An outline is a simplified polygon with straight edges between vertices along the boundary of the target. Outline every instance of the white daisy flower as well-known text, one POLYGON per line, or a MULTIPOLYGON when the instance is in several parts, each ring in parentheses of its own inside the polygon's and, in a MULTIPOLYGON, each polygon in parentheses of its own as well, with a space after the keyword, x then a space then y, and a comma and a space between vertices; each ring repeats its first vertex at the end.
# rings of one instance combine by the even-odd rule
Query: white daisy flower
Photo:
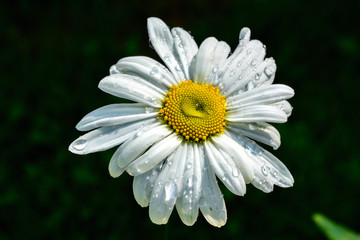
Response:
POLYGON ((196 221, 200 210, 210 224, 219 227, 226 223, 227 215, 224 199, 218 185, 216 177, 234 194, 242 196, 246 193, 246 184, 250 183, 264 192, 271 192, 274 185, 289 187, 293 185, 294 180, 285 165, 269 152, 257 144, 254 140, 270 146, 276 149, 280 146, 280 134, 274 127, 266 122, 277 123, 286 122, 293 109, 287 100, 294 95, 294 90, 286 85, 273 84, 276 68, 275 61, 271 58, 265 58, 265 47, 259 40, 250 40, 250 29, 244 28, 240 31, 239 44, 231 56, 229 45, 212 37, 205 39, 199 48, 189 33, 181 28, 170 29, 163 21, 157 18, 148 18, 148 28, 151 44, 167 67, 153 59, 143 56, 122 58, 110 70, 110 75, 100 81, 99 88, 112 95, 134 101, 135 103, 108 105, 95 110, 84 117, 75 128, 81 131, 91 131, 75 140, 69 147, 70 151, 76 154, 85 154, 105 150, 120 145, 112 157, 108 167, 111 177, 118 177, 125 171, 134 177, 133 190, 136 201, 143 207, 149 206, 150 219, 157 224, 166 224, 175 205, 182 222, 187 225, 193 225, 196 221))

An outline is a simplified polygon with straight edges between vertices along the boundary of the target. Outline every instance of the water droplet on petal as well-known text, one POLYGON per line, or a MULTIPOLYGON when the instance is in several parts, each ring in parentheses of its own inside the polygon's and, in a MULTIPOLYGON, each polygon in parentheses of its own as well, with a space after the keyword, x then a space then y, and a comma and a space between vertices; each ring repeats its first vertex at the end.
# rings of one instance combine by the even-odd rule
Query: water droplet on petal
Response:
POLYGON ((216 73, 218 70, 217 66, 216 68, 215 66, 212 70, 213 73, 216 73))
POLYGON ((255 59, 254 58, 251 62, 251 66, 255 66, 257 64, 257 60, 255 59))
POLYGON ((268 171, 267 171, 265 166, 262 166, 261 169, 262 173, 264 176, 268 176, 268 171))
POLYGON ((158 73, 158 68, 157 67, 153 67, 150 72, 150 75, 154 75, 158 73))
POLYGON ((116 65, 112 65, 110 68, 110 73, 111 75, 115 74, 119 74, 121 72, 117 69, 116 65))
POLYGON ((170 182, 166 183, 164 188, 165 192, 165 202, 167 202, 171 200, 175 200, 175 199, 177 196, 177 185, 173 182, 170 182))
POLYGON ((78 139, 80 140, 76 140, 73 145, 72 147, 76 150, 80 151, 84 149, 87 145, 87 141, 83 139, 78 139))
POLYGON ((153 109, 152 107, 145 107, 145 113, 150 113, 154 110, 153 109))
POLYGON ((170 57, 171 56, 167 55, 165 56, 164 57, 165 62, 166 61, 170 61, 170 57))
POLYGON ((142 135, 144 132, 143 130, 139 130, 141 131, 137 132, 136 136, 138 137, 142 135))
POLYGON ((230 74, 230 76, 233 76, 235 73, 235 71, 231 71, 230 74))
POLYGON ((175 70, 177 71, 181 71, 181 69, 180 65, 176 65, 175 70))
POLYGON ((264 70, 265 75, 269 78, 272 78, 270 77, 274 74, 275 70, 274 66, 270 65, 271 66, 267 66, 264 70))
POLYGON ((187 169, 191 169, 192 167, 192 163, 190 162, 188 162, 186 167, 187 169))
POLYGON ((250 55, 252 51, 250 50, 252 49, 248 49, 246 52, 247 55, 250 55))
POLYGON ((258 73, 255 75, 255 79, 258 80, 260 79, 260 74, 258 73))
POLYGON ((233 178, 234 177, 238 177, 239 175, 239 169, 236 167, 234 167, 232 171, 233 178))

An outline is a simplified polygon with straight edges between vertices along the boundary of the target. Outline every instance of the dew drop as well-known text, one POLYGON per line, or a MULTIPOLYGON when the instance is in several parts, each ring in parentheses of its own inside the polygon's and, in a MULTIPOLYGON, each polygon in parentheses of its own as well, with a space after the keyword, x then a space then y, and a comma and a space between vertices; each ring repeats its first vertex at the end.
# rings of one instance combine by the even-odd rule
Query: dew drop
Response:
POLYGON ((254 58, 251 62, 251 66, 255 66, 257 64, 257 60, 255 59, 254 58))
POLYGON ((268 176, 268 171, 267 171, 265 166, 262 166, 261 169, 262 173, 264 176, 268 176))
POLYGON ((154 110, 153 109, 152 107, 145 107, 145 113, 150 113, 154 110))
POLYGON ((143 130, 139 130, 141 131, 137 132, 136 136, 138 137, 142 135, 144 132, 143 130))
POLYGON ((191 169, 192 167, 192 163, 190 162, 188 162, 186 167, 187 169, 191 169))
POLYGON ((274 74, 275 70, 274 66, 270 65, 271 66, 267 66, 264 70, 265 75, 269 78, 274 74))
POLYGON ((271 175, 275 178, 277 178, 278 174, 278 172, 277 171, 273 171, 272 173, 271 171, 271 175))
POLYGON ((154 47, 152 43, 151 38, 149 40, 149 47, 152 49, 154 49, 154 47))
POLYGON ((177 186, 176 184, 172 182, 167 182, 169 183, 166 183, 164 188, 165 192, 165 202, 172 201, 170 200, 175 200, 177 195, 177 186))
POLYGON ((150 75, 154 75, 158 73, 158 68, 157 67, 153 67, 150 72, 150 75))
POLYGON ((250 55, 252 51, 250 50, 252 49, 248 49, 246 52, 247 55, 250 55))
POLYGON ((238 177, 239 175, 239 169, 236 167, 234 167, 232 171, 233 178, 234 177, 238 177))
POLYGON ((165 62, 166 61, 170 61, 170 57, 171 56, 167 55, 165 56, 164 57, 165 62))
POLYGON ((235 73, 235 71, 231 71, 230 74, 230 76, 233 76, 235 73))
POLYGON ((180 42, 178 45, 179 48, 183 48, 183 46, 180 42))
POLYGON ((217 66, 216 68, 215 66, 212 70, 213 73, 216 73, 218 70, 217 66))
POLYGON ((115 74, 119 74, 121 72, 117 69, 116 65, 112 65, 110 68, 110 70, 109 70, 111 75, 115 74))
POLYGON ((258 80, 260 79, 260 74, 258 73, 255 75, 255 79, 258 80))
POLYGON ((76 150, 80 151, 84 149, 87 145, 87 141, 83 139, 78 139, 80 140, 75 141, 72 147, 76 150))
POLYGON ((181 71, 181 69, 180 65, 176 65, 175 70, 177 71, 181 71))

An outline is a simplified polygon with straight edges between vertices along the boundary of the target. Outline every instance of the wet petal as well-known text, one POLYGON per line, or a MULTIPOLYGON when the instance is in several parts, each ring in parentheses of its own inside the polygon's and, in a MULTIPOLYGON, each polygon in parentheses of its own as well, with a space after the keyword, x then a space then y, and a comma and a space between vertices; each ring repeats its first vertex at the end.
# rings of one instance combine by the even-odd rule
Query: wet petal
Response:
POLYGON ((157 224, 166 224, 172 211, 176 200, 181 190, 182 186, 181 180, 183 173, 185 164, 186 148, 186 144, 181 144, 168 158, 161 173, 158 178, 154 186, 154 189, 151 196, 149 211, 149 214, 152 221, 157 224))
POLYGON ((229 111, 226 116, 226 120, 232 122, 259 122, 263 121, 267 122, 282 123, 287 121, 287 117, 285 113, 281 110, 275 107, 266 105, 255 105, 253 106, 249 106, 229 111))
POLYGON ((118 160, 119 158, 118 163, 120 167, 125 167, 131 162, 137 158, 142 154, 151 146, 158 141, 164 138, 172 133, 172 132, 168 127, 164 125, 160 125, 144 132, 130 143, 120 152, 119 151, 118 160))
POLYGON ((222 79, 223 79, 222 83, 223 85, 222 87, 224 95, 229 96, 233 92, 245 86, 248 82, 252 80, 250 77, 256 69, 258 64, 262 63, 265 55, 265 50, 261 42, 256 40, 252 40, 246 45, 244 50, 235 58, 233 58, 231 62, 227 61, 226 64, 228 67, 224 73, 222 79))
POLYGON ((253 179, 253 172, 251 167, 251 163, 249 158, 245 153, 244 149, 235 141, 231 138, 223 134, 212 138, 212 140, 216 147, 217 147, 228 154, 230 158, 234 161, 236 166, 240 171, 246 183, 250 183, 253 179))
POLYGON ((106 150, 120 144, 135 134, 143 127, 154 123, 156 119, 150 119, 148 120, 143 120, 139 121, 116 126, 104 127, 94 130, 80 137, 70 144, 69 149, 72 152, 76 154, 82 154, 80 155, 106 150))
POLYGON ((280 145, 281 144, 280 135, 276 128, 269 124, 264 122, 248 123, 232 122, 228 122, 227 125, 227 129, 228 129, 238 134, 240 134, 273 147, 275 149, 277 149, 280 145))
POLYGON ((160 172, 162 163, 161 165, 161 163, 150 171, 147 172, 141 175, 135 176, 133 182, 133 191, 135 199, 139 205, 143 207, 147 207, 149 205, 150 201, 151 194, 156 180, 160 172))
POLYGON ((162 108, 161 101, 163 100, 164 96, 159 89, 150 83, 138 77, 124 74, 115 74, 107 77, 101 80, 99 84, 99 88, 103 91, 118 97, 128 99, 136 102, 143 103, 150 106, 158 108, 162 108))
POLYGON ((143 104, 135 103, 133 104, 113 104, 102 107, 95 110, 86 115, 76 126, 77 129, 81 131, 86 131, 91 130, 95 128, 106 126, 113 126, 148 118, 156 116, 159 110, 147 106, 143 104))
POLYGON ((198 51, 198 47, 192 36, 186 31, 181 28, 173 28, 172 30, 172 34, 174 38, 174 42, 176 51, 179 58, 181 62, 180 66, 185 74, 186 79, 190 79, 189 76, 189 72, 188 70, 192 59, 197 52, 198 51))
POLYGON ((215 148, 211 142, 205 142, 205 148, 208 159, 214 171, 217 176, 224 184, 230 191, 237 195, 242 196, 246 193, 246 188, 244 179, 242 175, 231 158, 224 152, 221 152, 215 148), (224 153, 226 157, 223 156, 224 153))
POLYGON ((291 105, 288 101, 284 100, 285 101, 281 101, 277 103, 271 105, 283 111, 286 115, 288 118, 291 114, 292 113, 292 109, 293 109, 291 105))
POLYGON ((253 162, 253 167, 255 175, 254 179, 252 182, 253 185, 259 189, 265 192, 271 192, 273 189, 273 185, 277 185, 284 188, 293 186, 294 180, 291 174, 284 164, 272 154, 265 150, 263 150, 261 156, 254 155, 252 156, 253 162))
POLYGON ((217 79, 219 70, 222 69, 227 57, 230 52, 230 47, 224 42, 216 40, 213 36, 204 40, 200 47, 198 52, 193 59, 191 63, 189 71, 190 79, 197 83, 211 83, 218 84, 217 79))
POLYGON ((154 85, 166 92, 166 90, 172 86, 172 84, 176 84, 177 82, 172 74, 165 66, 153 59, 148 57, 142 56, 135 56, 131 57, 121 58, 116 65, 116 67, 119 71, 119 73, 124 73, 124 74, 140 76, 141 78, 145 79, 154 85))
POLYGON ((270 85, 253 89, 253 90, 241 93, 235 96, 227 98, 228 105, 226 109, 231 110, 247 106, 256 105, 263 105, 272 104, 283 100, 288 99, 294 96, 294 90, 288 86, 280 84, 270 85))
POLYGON ((198 149, 196 144, 187 143, 187 150, 184 174, 183 173, 182 183, 183 181, 181 192, 179 192, 179 196, 176 205, 177 210, 179 215, 181 219, 185 225, 192 226, 196 222, 198 215, 199 204, 201 184, 201 172, 199 160, 200 157, 198 149))
POLYGON ((152 17, 148 19, 148 32, 150 39, 152 45, 157 53, 171 71, 177 81, 182 81, 187 80, 185 74, 182 70, 181 65, 181 61, 177 55, 178 54, 174 54, 174 40, 169 28, 162 20, 157 18, 152 17))
MULTIPOLYGON (((218 227, 224 226, 227 220, 227 215, 225 203, 223 196, 220 190, 216 180, 215 175, 209 162, 208 159, 204 159, 201 157, 202 181, 202 193, 199 204, 202 213, 207 221, 212 225, 218 227)), ((200 147, 201 151, 200 156, 202 157, 203 151, 200 147)))
POLYGON ((155 144, 148 150, 144 154, 140 156, 133 162, 128 166, 127 171, 132 175, 138 175, 143 173, 149 170, 159 163, 159 162, 163 160, 168 156, 181 144, 182 140, 177 133, 173 133, 168 136, 155 144))

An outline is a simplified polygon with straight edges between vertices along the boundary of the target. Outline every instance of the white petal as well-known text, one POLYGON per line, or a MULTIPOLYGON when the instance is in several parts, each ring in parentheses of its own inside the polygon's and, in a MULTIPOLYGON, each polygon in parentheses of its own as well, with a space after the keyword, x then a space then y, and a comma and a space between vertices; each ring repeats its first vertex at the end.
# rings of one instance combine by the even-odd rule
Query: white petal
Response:
POLYGON ((112 158, 109 163, 108 169, 110 174, 113 178, 119 177, 125 170, 125 168, 120 168, 117 163, 117 159, 112 158))
POLYGON ((111 159, 111 162, 116 162, 117 166, 122 169, 126 169, 127 165, 133 161, 135 159, 126 159, 120 158, 120 156, 124 149, 137 138, 145 132, 155 127, 159 126, 159 123, 156 123, 145 127, 140 130, 135 134, 129 138, 116 150, 111 159))
POLYGON ((223 134, 222 134, 212 138, 212 140, 218 148, 222 150, 228 154, 235 163, 236 166, 240 171, 246 183, 250 183, 253 179, 253 172, 251 167, 251 163, 249 157, 246 155, 244 150, 242 146, 241 146, 235 141, 231 138, 223 134))
POLYGON ((147 207, 150 203, 150 199, 154 184, 158 176, 161 169, 162 164, 160 162, 160 164, 151 170, 141 175, 135 176, 133 182, 133 191, 135 199, 139 205, 143 207, 147 207))
POLYGON ((176 51, 179 58, 181 62, 180 66, 185 74, 186 79, 190 79, 189 76, 189 72, 188 70, 192 59, 197 52, 198 51, 198 47, 192 36, 186 31, 181 28, 173 28, 172 30, 172 34, 174 38, 174 42, 176 51))
POLYGON ((218 74, 222 68, 230 51, 230 47, 225 42, 219 41, 212 37, 211 37, 204 40, 200 47, 198 52, 193 59, 190 66, 189 72, 191 80, 195 81, 197 83, 212 83, 217 84, 217 80, 218 74))
POLYGON ((222 78, 223 90, 225 95, 227 96, 234 91, 238 90, 247 84, 252 79, 250 78, 254 72, 258 64, 262 63, 265 55, 265 50, 261 42, 256 40, 252 40, 246 45, 244 50, 235 58, 233 58, 231 62, 227 61, 225 66, 228 66, 222 78))
POLYGON ((186 145, 183 143, 178 147, 174 153, 170 155, 165 163, 163 168, 155 184, 151 197, 149 211, 150 218, 154 223, 159 224, 165 224, 168 220, 178 195, 182 187, 181 179, 184 171, 186 152, 186 145))
POLYGON ((292 109, 292 107, 288 101, 284 100, 285 101, 282 101, 271 105, 283 111, 286 115, 288 118, 291 115, 293 107, 292 109))
POLYGON ((181 219, 185 225, 192 226, 196 222, 198 215, 199 204, 201 184, 201 170, 199 167, 199 157, 200 159, 198 148, 196 150, 197 144, 187 143, 188 146, 186 158, 185 169, 182 180, 183 184, 178 199, 176 203, 176 207, 179 215, 181 219))
POLYGON ((227 128, 235 133, 243 135, 252 139, 263 143, 273 147, 275 150, 279 147, 281 143, 280 139, 280 135, 276 128, 269 124, 264 122, 245 123, 233 122, 228 122, 227 124, 227 128))
POLYGON ((127 171, 132 175, 138 175, 143 173, 151 169, 161 161, 171 154, 182 142, 182 138, 179 137, 177 133, 173 133, 155 144, 147 151, 128 166, 127 171))
POLYGON ((95 110, 86 115, 76 126, 77 129, 81 131, 86 131, 91 130, 98 127, 118 125, 139 120, 153 117, 158 114, 158 109, 154 109, 143 104, 133 103, 135 104, 113 104, 102 107, 95 110))
POLYGON ((283 187, 292 187, 294 180, 290 173, 284 164, 280 161, 274 156, 270 153, 261 147, 253 141, 241 136, 242 135, 237 135, 229 131, 225 131, 225 134, 229 136, 245 149, 245 154, 250 158, 250 162, 254 173, 254 178, 251 183, 256 187, 264 191, 265 192, 269 192, 273 190, 273 184, 283 187))
POLYGON ((119 167, 125 167, 130 163, 137 158, 142 154, 151 146, 158 141, 164 138, 172 133, 172 131, 165 125, 161 125, 147 130, 145 128, 145 132, 144 132, 125 147, 123 148, 121 152, 119 150, 118 157, 118 161, 119 167))
POLYGON ((287 117, 285 113, 281 110, 275 107, 266 105, 257 105, 253 106, 249 106, 234 110, 229 111, 226 116, 226 120, 228 121, 235 122, 259 122, 263 121, 267 122, 282 123, 287 121, 287 117))
POLYGON ((283 100, 288 99, 294 96, 294 90, 288 86, 280 84, 270 85, 257 88, 246 92, 240 93, 232 97, 227 98, 227 102, 229 103, 227 107, 228 111, 246 106, 257 105, 263 105, 272 104, 283 100))
POLYGON ((249 67, 249 71, 241 76, 240 75, 238 80, 241 79, 241 81, 237 81, 235 85, 227 92, 227 96, 235 96, 240 93, 249 91, 262 86, 266 86, 270 85, 273 81, 275 77, 276 66, 275 62, 273 58, 268 58, 256 65, 252 68, 249 67))
POLYGON ((252 155, 253 163, 253 167, 255 175, 254 179, 252 184, 259 189, 265 192, 271 192, 273 189, 273 185, 277 185, 281 187, 289 187, 293 186, 294 180, 291 174, 284 164, 278 159, 266 150, 263 150, 263 152, 260 156, 252 155))
POLYGON ((250 40, 250 38, 251 32, 249 28, 245 27, 243 28, 242 28, 239 34, 239 43, 237 47, 234 52, 230 55, 226 62, 227 62, 227 66, 230 66, 232 62, 238 58, 239 54, 241 54, 244 49, 250 40))
POLYGON ((119 73, 123 73, 131 75, 136 75, 140 76, 164 91, 172 86, 172 84, 178 84, 174 77, 165 66, 151 58, 146 57, 142 56, 136 56, 132 57, 127 57, 119 60, 116 66, 117 70, 118 68, 119 73))
MULTIPOLYGON (((207 221, 212 225, 218 227, 224 226, 227 220, 227 215, 225 203, 223 196, 220 190, 216 180, 215 175, 210 164, 208 160, 201 157, 202 181, 202 193, 199 204, 202 213, 207 221)), ((201 148, 200 156, 202 156, 203 152, 202 148, 201 148)))
POLYGON ((174 76, 177 81, 182 81, 186 80, 185 75, 180 66, 181 62, 179 58, 174 53, 174 40, 172 35, 168 27, 162 20, 157 18, 152 17, 148 19, 148 31, 151 43, 155 50, 163 61, 168 67, 174 76))
POLYGON ((150 119, 131 123, 126 123, 126 124, 108 127, 103 127, 92 131, 80 137, 70 144, 69 149, 72 152, 76 154, 81 154, 81 155, 99 151, 103 151, 113 147, 122 143, 135 134, 144 126, 152 124, 157 120, 154 119, 150 119))
POLYGON ((226 155, 225 157, 215 148, 211 142, 205 142, 205 148, 208 159, 214 171, 217 176, 231 192, 237 195, 242 196, 246 193, 246 188, 244 179, 242 175, 236 166, 233 160, 224 152, 222 153, 226 155))
POLYGON ((118 97, 128 99, 137 102, 146 104, 153 107, 160 108, 162 107, 161 102, 165 96, 159 92, 161 91, 156 90, 156 87, 150 83, 138 77, 124 74, 115 74, 109 76, 102 79, 99 84, 99 88, 103 91, 118 97))

